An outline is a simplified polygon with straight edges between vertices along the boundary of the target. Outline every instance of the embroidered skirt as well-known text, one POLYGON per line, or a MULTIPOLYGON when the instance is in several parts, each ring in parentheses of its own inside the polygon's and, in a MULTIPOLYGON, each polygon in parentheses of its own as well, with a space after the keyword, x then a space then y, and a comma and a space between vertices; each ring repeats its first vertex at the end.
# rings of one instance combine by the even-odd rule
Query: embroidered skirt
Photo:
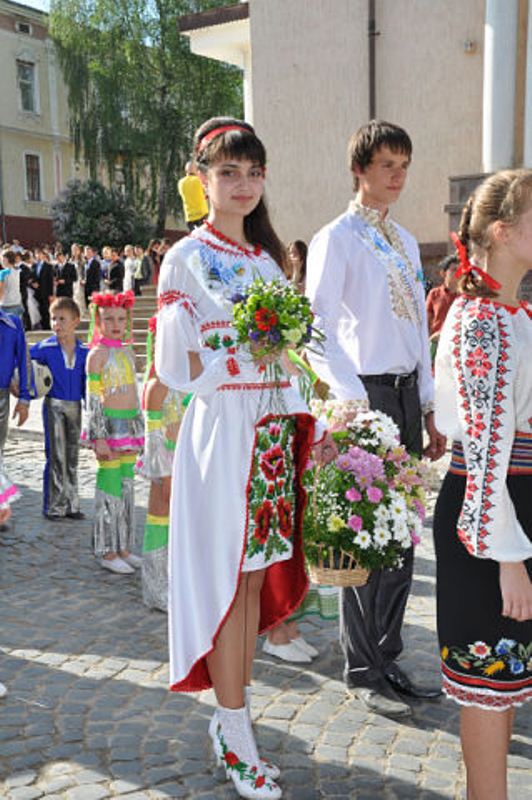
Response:
MULTIPOLYGON (((460 465, 461 457, 459 449, 454 448, 451 468, 444 480, 435 510, 434 531, 437 562, 437 622, 442 664, 443 688, 447 696, 463 705, 474 705, 485 709, 504 710, 532 699, 532 620, 518 622, 501 615, 502 601, 499 585, 499 563, 489 559, 482 559, 469 555, 455 533, 464 497, 466 478, 460 465)), ((524 530, 532 541, 532 474, 508 474, 507 485, 519 520, 524 530)), ((527 568, 532 578, 532 559, 527 562, 527 568)))

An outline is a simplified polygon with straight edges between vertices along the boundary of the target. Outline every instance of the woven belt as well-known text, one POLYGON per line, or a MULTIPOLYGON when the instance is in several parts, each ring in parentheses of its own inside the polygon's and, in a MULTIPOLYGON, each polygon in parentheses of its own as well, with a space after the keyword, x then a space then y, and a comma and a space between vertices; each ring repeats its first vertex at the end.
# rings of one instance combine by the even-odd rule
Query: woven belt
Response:
POLYGON ((396 389, 403 388, 413 388, 417 383, 417 371, 413 371, 412 373, 394 374, 366 375, 359 376, 363 383, 370 383, 376 385, 383 385, 390 386, 396 389))
MULTIPOLYGON (((507 472, 511 475, 532 475, 532 433, 520 432, 516 432, 514 442, 512 448, 507 472)), ((466 476, 467 472, 463 447, 460 442, 453 442, 451 460, 449 471, 457 475, 466 476)))

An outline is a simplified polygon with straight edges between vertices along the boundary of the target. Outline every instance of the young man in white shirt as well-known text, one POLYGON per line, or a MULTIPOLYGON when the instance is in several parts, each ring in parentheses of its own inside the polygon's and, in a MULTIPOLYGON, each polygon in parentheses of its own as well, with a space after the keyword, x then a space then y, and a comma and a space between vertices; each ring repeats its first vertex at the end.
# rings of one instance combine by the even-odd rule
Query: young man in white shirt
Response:
MULTIPOLYGON (((330 385, 332 394, 339 400, 352 401, 354 411, 365 404, 389 414, 399 426, 403 443, 411 453, 422 454, 422 418, 430 441, 424 453, 435 460, 445 452, 445 439, 439 435, 434 425, 432 377, 422 269, 416 239, 388 217, 389 206, 399 198, 405 182, 413 148, 408 134, 398 126, 373 120, 352 135, 348 147, 349 166, 353 174, 356 195, 345 213, 323 228, 311 242, 307 264, 307 292, 317 316, 316 324, 326 333, 324 353, 311 359, 320 377, 330 385)), ((401 628, 412 579, 413 555, 411 550, 401 570, 373 571, 366 587, 342 589, 340 637, 345 657, 345 680, 370 710, 392 716, 406 716, 412 711, 399 695, 434 698, 440 691, 415 687, 395 662, 402 650, 401 628)))

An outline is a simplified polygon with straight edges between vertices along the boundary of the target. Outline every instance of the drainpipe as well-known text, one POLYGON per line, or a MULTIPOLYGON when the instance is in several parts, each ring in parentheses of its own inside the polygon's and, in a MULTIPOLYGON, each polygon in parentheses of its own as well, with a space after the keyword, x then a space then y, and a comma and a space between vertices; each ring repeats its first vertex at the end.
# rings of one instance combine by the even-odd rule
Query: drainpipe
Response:
POLYGON ((375 0, 368 0, 368 39, 369 69, 369 120, 374 119, 376 115, 376 37, 380 35, 376 28, 376 17, 375 0))

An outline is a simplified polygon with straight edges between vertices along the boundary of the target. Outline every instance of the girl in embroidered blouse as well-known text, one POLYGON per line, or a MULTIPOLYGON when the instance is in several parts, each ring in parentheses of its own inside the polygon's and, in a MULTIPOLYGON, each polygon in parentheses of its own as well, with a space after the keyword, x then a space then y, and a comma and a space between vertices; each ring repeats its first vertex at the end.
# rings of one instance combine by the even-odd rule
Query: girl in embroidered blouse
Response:
POLYGON ((170 249, 161 268, 155 366, 160 380, 171 388, 194 394, 182 421, 174 464, 170 517, 169 560, 170 687, 175 691, 194 691, 214 687, 218 705, 209 727, 215 753, 242 798, 279 798, 282 793, 275 780, 280 770, 259 758, 249 715, 250 682, 258 629, 263 632, 287 618, 300 604, 308 588, 301 548, 301 517, 305 498, 299 478, 312 446, 318 459, 334 458, 334 446, 329 436, 317 427, 300 395, 291 387, 288 375, 276 385, 264 383, 261 365, 247 347, 238 345, 233 324, 233 303, 256 278, 282 280, 283 248, 271 225, 263 198, 266 152, 250 124, 226 117, 207 121, 196 133, 194 151, 198 171, 209 199, 208 221, 170 249), (273 388, 282 392, 286 414, 260 416, 261 398, 273 388))
POLYGON ((442 332, 436 360, 436 421, 438 429, 454 441, 451 465, 438 498, 434 522, 437 566, 438 632, 440 643, 445 694, 461 704, 461 743, 467 771, 467 800, 506 800, 506 765, 515 707, 532 698, 532 392, 532 310, 517 298, 520 284, 532 264, 532 170, 507 170, 490 177, 477 189, 465 207, 456 244, 460 260, 459 275, 462 294, 451 307, 442 332))
POLYGON ((81 440, 93 449, 98 462, 93 529, 93 546, 95 555, 103 568, 119 574, 132 574, 141 564, 141 559, 131 552, 135 537, 134 518, 134 465, 144 440, 143 420, 137 391, 134 355, 129 343, 134 295, 132 291, 115 295, 93 293, 90 306, 91 318, 90 345, 91 349, 86 362, 87 379, 87 399, 85 424, 81 440))

